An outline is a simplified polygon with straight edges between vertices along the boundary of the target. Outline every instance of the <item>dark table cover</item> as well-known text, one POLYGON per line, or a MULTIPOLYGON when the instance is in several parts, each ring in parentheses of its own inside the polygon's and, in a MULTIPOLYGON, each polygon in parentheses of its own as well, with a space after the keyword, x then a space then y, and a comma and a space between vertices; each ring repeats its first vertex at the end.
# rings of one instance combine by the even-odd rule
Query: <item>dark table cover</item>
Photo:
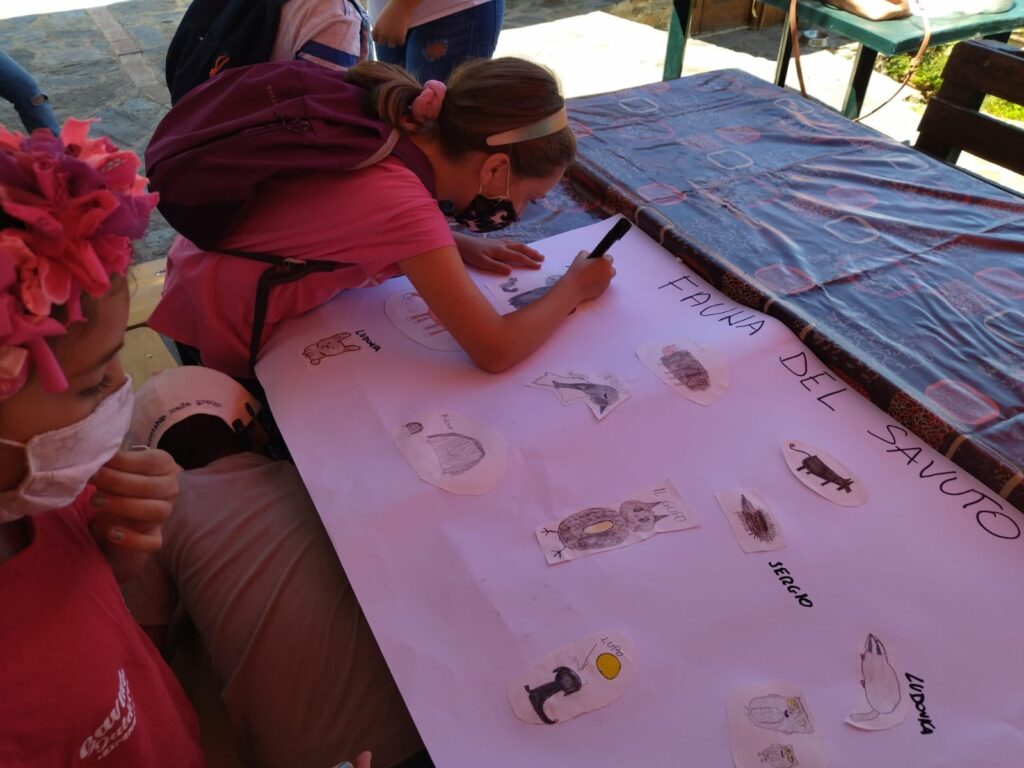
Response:
POLYGON ((579 161, 567 175, 575 193, 562 186, 506 234, 531 240, 592 222, 605 211, 621 212, 733 300, 781 319, 844 381, 1020 509, 1024 503, 1024 198, 931 159, 819 105, 739 71, 725 70, 570 101, 570 115, 580 143, 579 161))

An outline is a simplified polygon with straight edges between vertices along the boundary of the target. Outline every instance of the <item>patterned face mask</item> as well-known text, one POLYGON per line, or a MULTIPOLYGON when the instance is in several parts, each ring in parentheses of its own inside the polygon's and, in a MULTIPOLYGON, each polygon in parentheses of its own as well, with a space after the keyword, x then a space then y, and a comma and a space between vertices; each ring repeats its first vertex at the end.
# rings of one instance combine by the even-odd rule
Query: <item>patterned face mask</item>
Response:
POLYGON ((491 232, 503 229, 518 221, 519 217, 510 198, 510 189, 511 171, 509 171, 506 186, 506 192, 504 196, 490 197, 483 195, 481 186, 478 193, 464 210, 453 215, 454 219, 472 232, 481 233, 491 232))

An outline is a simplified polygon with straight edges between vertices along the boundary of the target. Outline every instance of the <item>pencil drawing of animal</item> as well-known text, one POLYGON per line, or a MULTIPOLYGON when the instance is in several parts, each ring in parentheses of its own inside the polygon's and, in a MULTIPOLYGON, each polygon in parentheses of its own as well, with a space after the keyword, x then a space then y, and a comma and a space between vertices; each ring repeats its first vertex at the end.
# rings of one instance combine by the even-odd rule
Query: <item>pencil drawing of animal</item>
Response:
POLYGON ((822 487, 831 483, 836 485, 837 489, 852 494, 851 488, 854 481, 850 478, 843 478, 829 467, 818 456, 802 450, 790 443, 789 448, 808 457, 802 461, 798 471, 803 471, 822 479, 822 487))
POLYGON ((615 387, 605 384, 599 384, 584 379, 574 380, 570 378, 548 372, 543 376, 533 382, 537 385, 550 387, 557 392, 561 390, 574 390, 586 396, 602 413, 608 408, 615 404, 619 399, 619 393, 615 387))
POLYGON ((499 284, 499 286, 503 292, 509 293, 513 293, 516 291, 516 287, 519 277, 513 276, 499 284))
POLYGON ((752 504, 745 496, 741 494, 741 508, 738 514, 741 523, 750 536, 759 541, 766 543, 772 542, 778 534, 778 527, 774 520, 763 510, 752 504))
POLYGON ((534 289, 517 294, 509 298, 509 303, 516 309, 520 309, 534 302, 546 293, 559 280, 559 276, 555 275, 551 275, 546 278, 545 285, 534 289))
POLYGON ((524 684, 531 704, 538 717, 546 724, 555 724, 559 720, 551 719, 545 712, 544 703, 553 696, 560 693, 566 696, 573 694, 581 690, 582 686, 582 681, 578 673, 566 666, 559 666, 552 672, 556 675, 554 681, 532 688, 524 684))
POLYGON ((710 385, 710 377, 708 371, 692 353, 686 350, 681 350, 673 345, 664 347, 660 362, 663 367, 677 383, 693 391, 703 391, 708 389, 710 385))
POLYGON ((748 716, 753 723, 759 727, 787 734, 794 733, 813 733, 813 726, 800 698, 796 697, 788 697, 778 694, 769 694, 751 699, 746 708, 748 716))
POLYGON ((773 744, 758 754, 762 761, 772 768, 795 768, 800 764, 796 759, 792 745, 787 745, 773 744))
POLYGON ((304 348, 303 355, 309 359, 310 364, 315 366, 320 364, 323 358, 338 355, 347 352, 358 351, 362 348, 358 345, 345 343, 345 339, 352 336, 352 332, 343 332, 322 339, 304 348))
POLYGON ((889 661, 883 644, 875 635, 868 634, 865 643, 865 652, 861 654, 862 679, 860 681, 871 711, 864 713, 855 713, 850 715, 850 719, 856 722, 871 721, 880 715, 893 713, 899 705, 902 697, 898 674, 889 661))
POLYGON ((557 535, 564 547, 555 552, 554 556, 561 557, 565 548, 583 551, 617 546, 627 539, 631 532, 644 532, 653 530, 658 520, 663 519, 667 515, 656 515, 652 509, 662 502, 644 502, 636 500, 627 500, 622 503, 618 510, 607 508, 588 508, 570 515, 561 521, 556 532, 543 528, 544 533, 557 535))
POLYGON ((443 473, 447 475, 457 476, 470 470, 482 461, 486 454, 481 442, 474 438, 452 432, 440 434, 430 435, 426 438, 428 443, 434 451, 443 473))

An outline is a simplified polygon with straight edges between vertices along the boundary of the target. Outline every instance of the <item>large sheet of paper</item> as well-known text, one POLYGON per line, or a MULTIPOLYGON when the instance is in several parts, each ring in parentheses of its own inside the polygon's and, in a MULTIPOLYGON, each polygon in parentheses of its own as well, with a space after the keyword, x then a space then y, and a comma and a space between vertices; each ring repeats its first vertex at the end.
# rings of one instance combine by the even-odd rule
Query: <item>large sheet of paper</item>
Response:
MULTIPOLYGON (((727 702, 732 692, 773 680, 786 680, 807 695, 830 765, 1019 768, 1024 758, 1023 547, 1021 514, 835 377, 782 325, 717 292, 635 228, 613 247, 618 274, 612 286, 588 311, 575 313, 538 354, 500 376, 480 372, 462 352, 429 349, 396 328, 384 311, 388 296, 411 291, 404 278, 346 294, 277 331, 257 368, 280 426, 408 706, 436 763, 441 767, 564 766, 732 766, 727 702), (509 705, 508 686, 552 650, 604 631, 630 638, 635 673, 627 690, 610 704, 553 726, 519 720, 509 705), (419 478, 392 439, 412 415, 454 411, 497 430, 507 443, 505 472, 484 496, 454 496, 419 478), (668 480, 699 525, 551 567, 538 544, 536 530, 575 511, 627 499, 637 489, 668 480), (707 407, 680 396, 640 362, 638 347, 683 338, 717 353, 729 370, 729 387, 707 407), (605 420, 523 384, 546 372, 583 371, 614 375, 632 395, 605 420), (892 680, 873 672, 862 688, 856 654, 870 632, 899 652, 898 684, 915 709, 897 726, 872 732, 846 724, 849 716, 892 700, 892 680), (743 552, 715 493, 754 490, 784 535, 784 549, 743 552), (804 485, 810 475, 833 491, 826 454, 870 488, 863 505, 844 507, 804 485), (309 364, 304 348, 346 331, 361 348, 309 364), (795 477, 783 447, 794 441, 824 452, 795 477)), ((537 243, 551 272, 566 266, 580 248, 591 248, 612 220, 537 243)), ((477 276, 480 285, 497 286, 504 278, 477 276)), ((787 755, 779 738, 772 760, 787 755)))

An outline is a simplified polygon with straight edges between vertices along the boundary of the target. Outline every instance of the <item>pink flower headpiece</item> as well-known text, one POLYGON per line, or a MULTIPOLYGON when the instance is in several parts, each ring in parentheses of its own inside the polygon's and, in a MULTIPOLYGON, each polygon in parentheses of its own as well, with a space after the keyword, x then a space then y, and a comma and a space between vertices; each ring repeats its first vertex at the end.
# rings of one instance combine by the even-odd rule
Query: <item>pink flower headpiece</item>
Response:
POLYGON ((42 129, 27 137, 0 126, 0 343, 0 400, 12 395, 24 385, 32 363, 48 391, 61 391, 69 385, 45 339, 65 333, 70 323, 82 320, 81 292, 100 297, 110 289, 112 274, 124 275, 132 256, 132 240, 144 236, 157 195, 146 193, 146 179, 137 173, 141 162, 133 152, 118 150, 106 137, 88 138, 90 121, 67 120, 58 139, 42 129), (55 306, 66 307, 66 324, 50 316, 55 306))

